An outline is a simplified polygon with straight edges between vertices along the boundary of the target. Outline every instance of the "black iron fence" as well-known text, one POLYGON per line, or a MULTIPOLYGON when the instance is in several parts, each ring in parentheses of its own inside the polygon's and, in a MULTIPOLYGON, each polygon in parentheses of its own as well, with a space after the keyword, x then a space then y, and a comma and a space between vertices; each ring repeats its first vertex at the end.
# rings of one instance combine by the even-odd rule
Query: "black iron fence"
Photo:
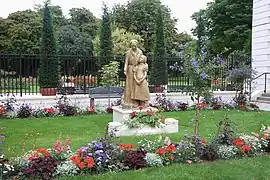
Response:
MULTIPOLYGON (((99 70, 101 69, 100 62, 106 59, 106 61, 116 61, 120 62, 120 70, 118 73, 118 81, 117 86, 123 87, 125 84, 125 76, 123 72, 124 64, 124 56, 106 57, 72 56, 66 55, 68 56, 57 56, 59 63, 60 74, 58 87, 59 93, 82 94, 87 94, 89 88, 99 86, 99 81, 100 75, 99 70)), ((0 94, 6 94, 8 93, 24 95, 29 94, 39 94, 40 90, 38 73, 40 65, 40 55, 13 54, 11 53, 0 53, 0 94)), ((190 79, 185 73, 185 60, 180 57, 166 57, 167 61, 167 65, 168 75, 168 83, 165 87, 168 92, 180 92, 193 85, 190 79)), ((228 70, 234 68, 234 59, 225 60, 226 66, 217 66, 214 70, 215 78, 211 84, 212 90, 234 90, 231 82, 227 81, 226 78, 228 70)), ((151 66, 152 61, 158 59, 148 57, 148 64, 151 66)), ((155 89, 150 88, 150 92, 155 89)))

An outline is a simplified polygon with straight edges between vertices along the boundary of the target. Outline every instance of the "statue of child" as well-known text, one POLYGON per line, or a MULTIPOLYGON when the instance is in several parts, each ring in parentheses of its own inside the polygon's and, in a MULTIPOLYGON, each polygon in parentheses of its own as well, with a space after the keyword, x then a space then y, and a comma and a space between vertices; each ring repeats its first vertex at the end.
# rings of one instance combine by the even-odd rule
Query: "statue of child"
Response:
POLYGON ((148 64, 146 63, 147 61, 147 57, 143 55, 141 55, 139 59, 138 64, 134 67, 133 72, 134 70, 134 81, 135 79, 134 87, 134 92, 132 96, 132 99, 137 101, 139 102, 139 106, 146 107, 148 107, 150 98, 149 89, 147 80, 148 64))

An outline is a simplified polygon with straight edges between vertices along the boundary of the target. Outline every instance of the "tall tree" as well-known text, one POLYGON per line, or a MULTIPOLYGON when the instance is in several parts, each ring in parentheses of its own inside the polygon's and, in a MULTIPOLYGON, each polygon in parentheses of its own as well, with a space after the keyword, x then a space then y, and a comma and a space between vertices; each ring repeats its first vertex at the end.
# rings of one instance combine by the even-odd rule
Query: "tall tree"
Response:
MULTIPOLYGON (((252 0, 216 0, 215 2, 209 3, 206 10, 207 28, 207 35, 210 41, 210 46, 211 53, 215 55, 218 54, 223 54, 223 56, 226 56, 235 50, 242 50, 246 47, 250 47, 251 40, 250 42, 251 35, 250 37, 252 26, 252 0)), ((251 48, 245 48, 249 50, 251 48)))
POLYGON ((46 0, 43 15, 43 28, 42 33, 41 54, 41 58, 39 76, 39 83, 41 88, 56 88, 58 84, 59 74, 59 67, 58 58, 56 57, 57 53, 56 42, 54 34, 53 25, 52 19, 49 7, 50 0, 46 0))
POLYGON ((152 66, 150 80, 150 84, 153 85, 167 85, 168 81, 167 66, 167 61, 165 57, 166 46, 165 45, 164 25, 162 11, 161 7, 160 9, 159 7, 156 19, 156 27, 155 25, 156 32, 155 36, 156 38, 154 50, 154 59, 152 62, 152 66))
POLYGON ((206 28, 205 23, 206 25, 205 14, 205 10, 200 10, 200 11, 193 14, 191 18, 195 21, 197 25, 195 29, 192 30, 193 35, 197 36, 197 54, 201 53, 201 49, 203 48, 203 43, 206 36, 206 28))
MULTIPOLYGON (((67 25, 59 28, 57 32, 58 42, 59 54, 64 55, 73 55, 92 56, 93 54, 93 46, 92 39, 90 35, 84 32, 80 32, 80 30, 76 27, 72 25, 67 25)), ((70 58, 72 59, 62 59, 61 63, 63 63, 62 67, 66 67, 65 72, 67 72, 70 76, 72 72, 72 70, 76 69, 79 64, 81 61, 80 60, 75 58, 70 58)))
POLYGON ((41 34, 42 26, 41 16, 36 12, 31 10, 27 10, 23 11, 19 11, 12 13, 5 19, 0 20, 0 26, 4 28, 0 28, 2 32, 0 36, 2 40, 4 41, 0 42, 0 46, 2 51, 8 51, 16 53, 26 53, 28 54, 39 53, 39 43, 41 34))
MULTIPOLYGON (((136 39, 138 42, 139 43, 138 46, 140 49, 144 50, 143 44, 143 40, 141 36, 134 33, 129 32, 124 29, 122 29, 116 28, 112 33, 113 51, 113 55, 125 55, 127 50, 129 49, 130 42, 132 39, 136 39)), ((93 42, 94 46, 95 55, 99 55, 100 53, 100 41, 99 36, 96 36, 96 37, 93 42)))
POLYGON ((127 5, 118 5, 114 6, 112 14, 113 14, 112 18, 119 28, 122 28, 139 35, 144 39, 144 44, 145 50, 148 55, 152 54, 155 41, 155 17, 156 19, 158 9, 161 7, 163 14, 164 25, 165 35, 165 41, 167 46, 166 53, 170 55, 175 55, 174 53, 178 46, 175 42, 175 37, 176 39, 177 33, 176 24, 177 20, 171 17, 170 9, 166 6, 162 5, 160 0, 138 0, 132 1, 127 3, 127 5))
POLYGON ((99 22, 99 20, 94 16, 92 12, 85 8, 72 8, 71 10, 70 8, 69 14, 71 18, 70 19, 70 23, 78 28, 82 32, 88 33, 93 39, 96 36, 98 28, 99 22))
POLYGON ((103 4, 103 12, 101 25, 100 34, 100 55, 102 58, 101 62, 100 62, 102 66, 108 63, 109 59, 104 57, 110 57, 114 54, 112 54, 113 48, 112 40, 112 36, 111 21, 109 12, 108 8, 106 4, 103 4))

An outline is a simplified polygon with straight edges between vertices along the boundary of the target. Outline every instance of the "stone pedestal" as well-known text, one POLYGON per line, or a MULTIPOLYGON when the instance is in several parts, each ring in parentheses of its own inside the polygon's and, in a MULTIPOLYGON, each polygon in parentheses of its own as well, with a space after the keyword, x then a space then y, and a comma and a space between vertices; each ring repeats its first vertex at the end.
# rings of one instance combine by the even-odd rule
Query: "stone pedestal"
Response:
POLYGON ((119 106, 114 106, 113 108, 112 106, 113 112, 113 122, 124 122, 122 121, 128 119, 130 114, 135 111, 138 112, 144 112, 151 111, 155 112, 159 111, 155 108, 153 108, 151 107, 140 110, 138 108, 130 109, 123 109, 119 106))
MULTIPOLYGON (((134 111, 138 112, 141 110, 135 109, 123 109, 120 107, 113 107, 113 122, 110 122, 108 126, 108 133, 114 133, 115 136, 139 136, 156 134, 169 133, 177 133, 178 131, 178 120, 172 119, 174 118, 169 118, 165 119, 164 124, 163 126, 159 128, 155 127, 151 127, 147 125, 142 124, 139 128, 128 128, 124 123, 124 121, 128 120, 130 114, 134 111)), ((153 108, 147 108, 140 111, 146 112, 144 111, 157 111, 157 109, 153 108)))

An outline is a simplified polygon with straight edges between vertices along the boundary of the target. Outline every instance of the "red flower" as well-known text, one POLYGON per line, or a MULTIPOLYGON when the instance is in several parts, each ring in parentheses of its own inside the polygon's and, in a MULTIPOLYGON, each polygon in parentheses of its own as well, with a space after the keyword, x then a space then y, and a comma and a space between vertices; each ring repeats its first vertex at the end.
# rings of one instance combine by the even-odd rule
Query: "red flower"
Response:
POLYGON ((91 107, 87 110, 89 111, 87 112, 94 113, 96 112, 95 108, 91 107))
POLYGON ((70 139, 67 139, 66 142, 65 148, 65 152, 67 152, 70 148, 70 139))
POLYGON ((240 138, 238 138, 234 140, 234 145, 239 148, 243 146, 244 145, 244 141, 240 138))
POLYGON ((131 117, 135 117, 136 116, 136 112, 134 111, 131 113, 130 114, 131 117))
POLYGON ((251 149, 251 147, 247 145, 244 145, 242 148, 242 152, 245 153, 249 152, 251 149))
POLYGON ((50 154, 47 150, 46 148, 40 148, 36 150, 38 152, 36 153, 40 153, 45 157, 49 157, 50 155, 50 154))
POLYGON ((173 161, 175 159, 174 156, 172 156, 169 158, 173 161))
POLYGON ((164 155, 166 153, 166 149, 164 148, 158 148, 156 152, 156 153, 160 155, 164 155))
POLYGON ((172 144, 168 146, 167 146, 166 150, 169 152, 174 151, 176 151, 176 147, 172 144))
POLYGON ((206 142, 203 138, 202 140, 202 144, 205 145, 206 145, 206 142))
POLYGON ((268 139, 269 137, 269 135, 265 133, 262 134, 264 139, 268 139))
POLYGON ((132 144, 120 144, 120 149, 124 150, 127 149, 133 149, 134 147, 134 145, 132 144))
POLYGON ((198 107, 201 109, 203 109, 207 107, 207 104, 203 102, 202 102, 198 104, 198 107))
POLYGON ((164 124, 165 123, 165 119, 160 119, 160 122, 164 124))
POLYGON ((155 114, 154 113, 153 111, 147 111, 147 115, 151 116, 155 114))
POLYGON ((240 103, 239 107, 241 110, 245 110, 246 109, 245 105, 241 104, 240 103))
POLYGON ((219 84, 219 80, 218 79, 214 79, 213 82, 215 84, 219 84))
POLYGON ((80 162, 77 166, 81 169, 85 168, 85 166, 84 162, 80 162))
POLYGON ((141 106, 139 106, 138 109, 141 110, 144 108, 141 106))
POLYGON ((85 163, 87 163, 87 167, 89 168, 93 168, 95 163, 94 164, 94 159, 91 157, 86 157, 84 160, 85 163))

